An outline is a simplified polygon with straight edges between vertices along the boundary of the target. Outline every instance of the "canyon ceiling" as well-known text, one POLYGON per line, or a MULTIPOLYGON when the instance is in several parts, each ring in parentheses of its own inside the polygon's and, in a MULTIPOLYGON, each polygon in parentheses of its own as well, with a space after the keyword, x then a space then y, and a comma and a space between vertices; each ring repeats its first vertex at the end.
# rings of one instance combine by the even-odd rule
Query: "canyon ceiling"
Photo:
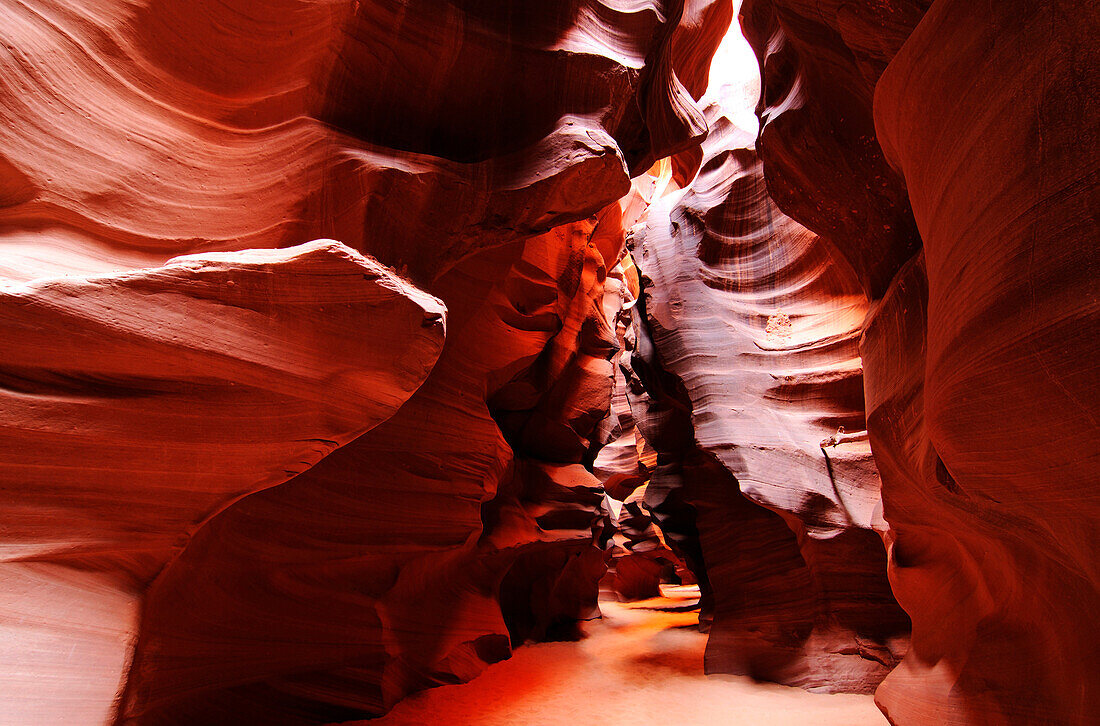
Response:
POLYGON ((1097 223, 1100 212, 1100 5, 1060 0, 556 0, 0 0, 0 700, 0 724, 329 724, 379 715, 422 688, 467 681, 526 642, 578 637, 578 622, 598 616, 601 583, 624 598, 649 597, 667 580, 699 583, 707 669, 828 692, 870 693, 893 724, 1087 724, 1100 712, 1100 355, 1097 223), (760 66, 748 80, 719 68, 743 34, 760 66))

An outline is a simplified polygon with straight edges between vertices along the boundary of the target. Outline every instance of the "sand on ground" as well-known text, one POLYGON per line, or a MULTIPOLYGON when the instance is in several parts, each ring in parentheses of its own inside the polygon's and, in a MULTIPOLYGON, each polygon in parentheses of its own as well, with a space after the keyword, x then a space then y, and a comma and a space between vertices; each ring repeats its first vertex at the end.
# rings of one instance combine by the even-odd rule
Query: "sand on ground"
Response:
POLYGON ((441 687, 408 697, 383 718, 362 723, 372 726, 555 726, 559 724, 602 726, 866 726, 888 725, 870 696, 814 694, 795 688, 756 682, 746 677, 703 675, 703 658, 706 636, 695 629, 699 611, 690 607, 699 590, 686 587, 666 587, 662 598, 633 603, 601 602, 604 618, 585 625, 589 637, 580 641, 528 645, 517 649, 511 659, 491 666, 471 683, 441 687))

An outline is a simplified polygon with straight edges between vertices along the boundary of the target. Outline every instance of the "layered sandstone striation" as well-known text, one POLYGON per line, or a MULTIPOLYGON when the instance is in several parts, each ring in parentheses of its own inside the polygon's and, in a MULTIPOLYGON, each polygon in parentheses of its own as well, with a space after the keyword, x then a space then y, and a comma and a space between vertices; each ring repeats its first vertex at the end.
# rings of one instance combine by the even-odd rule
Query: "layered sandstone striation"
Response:
POLYGON ((0 441, 0 722, 18 724, 320 724, 376 716, 419 689, 468 680, 527 641, 578 638, 577 621, 596 617, 601 578, 624 599, 652 596, 663 579, 698 579, 710 672, 741 673, 820 690, 871 691, 895 724, 1086 723, 1099 708, 1097 481, 1096 153, 1100 10, 1063 1, 745 0, 739 21, 761 64, 759 135, 739 110, 749 91, 707 73, 737 6, 725 0, 496 2, 488 0, 0 0, 0 441))
POLYGON ((878 479, 864 427, 862 370, 857 347, 868 302, 849 265, 816 235, 782 214, 768 196, 750 136, 712 105, 709 115, 711 134, 703 146, 702 169, 686 189, 665 194, 650 207, 647 224, 634 235, 634 257, 643 279, 637 324, 642 343, 630 364, 646 393, 636 397, 644 434, 660 452, 647 498, 657 513, 667 508, 666 526, 682 532, 697 549, 710 626, 706 657, 707 672, 739 673, 814 689, 865 692, 875 688, 904 651, 908 622, 894 601, 885 577, 885 552, 877 530, 883 530, 878 479))
POLYGON ((762 146, 767 183, 783 209, 824 235, 847 257, 873 298, 861 344, 870 440, 882 478, 891 584, 913 621, 912 648, 876 693, 881 707, 896 724, 1087 723, 1096 713, 1100 632, 1093 621, 1098 592, 1095 490, 1100 452, 1092 368, 1097 355, 1096 226, 1097 9, 1061 2, 984 4, 953 1, 830 6, 819 11, 785 0, 753 0, 741 20, 763 63, 762 146), (861 130, 857 139, 839 132, 855 123, 861 130), (820 218, 837 209, 835 230, 820 218))
POLYGON ((593 545, 602 514, 597 481, 579 464, 586 427, 571 428, 560 406, 606 407, 607 398, 553 399, 553 386, 589 364, 607 377, 609 362, 580 354, 586 321, 597 317, 601 255, 588 242, 593 225, 583 221, 527 242, 517 260, 514 250, 501 248, 470 259, 440 279, 443 298, 451 302, 447 346, 428 380, 392 418, 285 485, 246 498, 208 524, 150 590, 127 699, 127 715, 139 723, 215 722, 229 718, 258 723, 336 721, 383 711, 412 690, 471 678, 528 637, 539 637, 573 617, 594 615, 596 584, 603 570, 603 552, 593 545), (538 452, 521 444, 524 426, 537 427, 538 452), (561 442, 557 449, 544 433, 552 425, 561 442))
POLYGON ((619 199, 629 188, 629 174, 698 143, 707 127, 694 101, 703 93, 709 59, 733 16, 727 3, 559 2, 508 8, 485 2, 113 0, 85 3, 12 0, 0 7, 0 305, 10 353, 3 368, 3 593, 4 661, 14 668, 0 695, 15 722, 315 723, 380 713, 413 689, 470 678, 525 639, 568 636, 577 617, 592 617, 611 526, 591 466, 609 407, 615 337, 602 313, 603 278, 622 252, 619 199))
POLYGON ((922 16, 932 0, 875 0, 859 3, 830 0, 809 3, 798 0, 744 0, 739 14, 744 35, 760 60, 761 89, 758 110, 761 125, 756 146, 764 165, 769 193, 784 212, 838 246, 854 268, 865 291, 873 300, 881 297, 897 270, 920 249, 920 240, 906 196, 904 180, 886 159, 875 133, 872 105, 876 81, 922 16))
POLYGON ((0 322, 8 345, 2 371, 3 535, 0 541, 6 662, 3 697, 9 723, 50 723, 68 718, 91 724, 105 719, 119 687, 136 627, 137 597, 208 519, 243 495, 287 481, 395 412, 425 379, 443 348, 445 308, 442 303, 343 245, 329 240, 280 249, 191 255, 168 260, 163 266, 110 274, 58 276, 0 286, 0 322))
MULTIPOLYGON (((604 287, 604 314, 615 327, 619 347, 611 362, 615 365, 610 414, 601 424, 603 431, 600 438, 606 441, 593 462, 593 471, 604 488, 605 504, 614 524, 614 533, 610 542, 610 563, 604 584, 618 599, 628 601, 661 597, 661 583, 681 584, 685 576, 691 577, 681 561, 666 544, 645 502, 651 467, 656 463, 656 453, 642 437, 635 422, 628 398, 626 373, 629 369, 628 361, 636 345, 632 311, 638 291, 637 271, 630 257, 626 257, 609 274, 604 287)), ((631 193, 620 203, 624 210, 624 223, 636 219, 631 210, 647 209, 651 197, 644 189, 655 190, 658 177, 647 173, 639 179, 631 193)))

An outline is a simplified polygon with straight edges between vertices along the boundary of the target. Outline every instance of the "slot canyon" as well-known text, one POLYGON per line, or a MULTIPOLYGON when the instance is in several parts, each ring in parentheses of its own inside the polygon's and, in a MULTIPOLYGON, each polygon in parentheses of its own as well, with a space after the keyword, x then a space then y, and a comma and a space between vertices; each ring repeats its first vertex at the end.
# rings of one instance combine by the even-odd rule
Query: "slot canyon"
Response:
POLYGON ((0 726, 284 726, 462 724, 1031 726, 1100 724, 1100 3, 1042 0, 0 0, 0 726))

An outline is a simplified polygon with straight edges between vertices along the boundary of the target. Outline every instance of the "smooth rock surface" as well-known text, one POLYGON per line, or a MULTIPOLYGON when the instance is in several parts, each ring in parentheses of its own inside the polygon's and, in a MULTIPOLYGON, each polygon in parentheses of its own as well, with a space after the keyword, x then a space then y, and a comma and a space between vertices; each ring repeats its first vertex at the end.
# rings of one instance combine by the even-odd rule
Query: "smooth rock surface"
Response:
POLYGON ((18 723, 196 722, 314 723, 380 713, 413 689, 471 677, 524 639, 564 633, 593 611, 609 531, 597 480, 583 468, 609 406, 613 339, 600 312, 603 276, 616 263, 623 236, 616 216, 592 219, 629 190, 628 171, 697 144, 707 129, 697 108, 710 58, 732 17, 727 4, 543 3, 509 12, 484 2, 307 0, 100 0, 90 3, 9 0, 0 6, 0 317, 8 331, 0 419, 3 425, 3 654, 19 678, 4 680, 5 718, 18 723))
MULTIPOLYGON (((1094 615, 1100 607, 1100 544, 1095 523, 1100 515, 1100 392, 1095 383, 1100 344, 1096 274, 1099 269, 1097 196, 1100 90, 1095 70, 1100 62, 1100 10, 1062 2, 981 4, 938 0, 883 74, 875 96, 876 127, 887 157, 903 174, 923 244, 923 268, 928 285, 924 320, 922 414, 914 422, 916 435, 899 447, 885 416, 899 401, 891 389, 899 368, 884 365, 876 377, 877 399, 886 406, 871 434, 888 457, 908 463, 886 486, 886 514, 895 532, 890 576, 900 600, 914 616, 914 649, 877 695, 881 706, 898 723, 1088 723, 1100 708, 1100 630, 1094 615), (940 107, 928 125, 912 123, 916 110, 933 102, 940 107), (967 68, 966 77, 928 71, 932 68, 967 68)), ((874 325, 882 332, 864 356, 907 356, 919 329, 895 309, 880 311, 874 325)))
POLYGON ((821 232, 848 258, 873 298, 861 344, 871 445, 882 479, 892 589, 913 620, 912 649, 877 692, 879 704, 895 724, 1080 724, 1095 720, 1100 629, 1096 627, 1098 542, 1095 533, 1099 402, 1093 381, 1097 347, 1096 255, 1097 9, 1066 2, 982 4, 957 1, 809 5, 785 0, 751 0, 741 21, 761 60, 766 87, 761 110, 765 176, 783 210, 821 232), (883 182, 882 193, 868 196, 858 189, 869 182, 883 182), (854 123, 862 130, 858 139, 842 132, 854 123), (830 230, 822 214, 839 220, 830 230))
MULTIPOLYGON (((869 0, 561 0, 521 3, 467 0, 0 0, 0 509, 0 724, 320 724, 379 716, 421 689, 468 681, 532 641, 579 639, 598 612, 600 588, 624 601, 656 594, 664 581, 698 581, 703 631, 671 635, 711 672, 746 674, 816 690, 871 691, 893 724, 1081 724, 1093 721, 1100 678, 1098 479, 1097 123, 1100 9, 1067 1, 869 0), (728 27, 736 14, 762 70, 738 75, 747 48, 728 27)), ((702 686, 693 675, 645 691, 703 719, 722 713, 719 691, 702 686)), ((566 658, 606 646, 606 667, 662 668, 661 661, 594 632, 590 643, 540 649, 566 658)), ((658 623, 611 602, 607 613, 645 631, 658 623)))
POLYGON ((713 105, 708 113, 713 131, 703 147, 702 169, 685 191, 668 193, 652 205, 645 228, 635 235, 634 256, 642 277, 641 325, 650 344, 631 360, 643 386, 659 397, 639 396, 643 433, 660 452, 647 498, 658 508, 675 494, 694 526, 710 603, 707 672, 743 674, 824 691, 872 692, 904 652, 908 621, 892 598, 885 576, 885 551, 876 530, 884 530, 878 480, 865 430, 858 341, 868 302, 849 265, 816 236, 780 212, 768 196, 751 140, 713 105), (676 403, 679 414, 653 415, 662 394, 676 403))
POLYGON ((285 249, 191 255, 170 260, 162 267, 110 274, 50 278, 0 287, 0 325, 7 343, 0 408, 0 446, 4 487, 0 487, 0 576, 3 582, 4 651, 11 668, 2 685, 5 723, 99 722, 107 718, 124 678, 137 628, 138 595, 208 519, 244 495, 285 482, 392 414, 427 377, 444 343, 445 309, 442 303, 338 242, 320 241, 285 249))

